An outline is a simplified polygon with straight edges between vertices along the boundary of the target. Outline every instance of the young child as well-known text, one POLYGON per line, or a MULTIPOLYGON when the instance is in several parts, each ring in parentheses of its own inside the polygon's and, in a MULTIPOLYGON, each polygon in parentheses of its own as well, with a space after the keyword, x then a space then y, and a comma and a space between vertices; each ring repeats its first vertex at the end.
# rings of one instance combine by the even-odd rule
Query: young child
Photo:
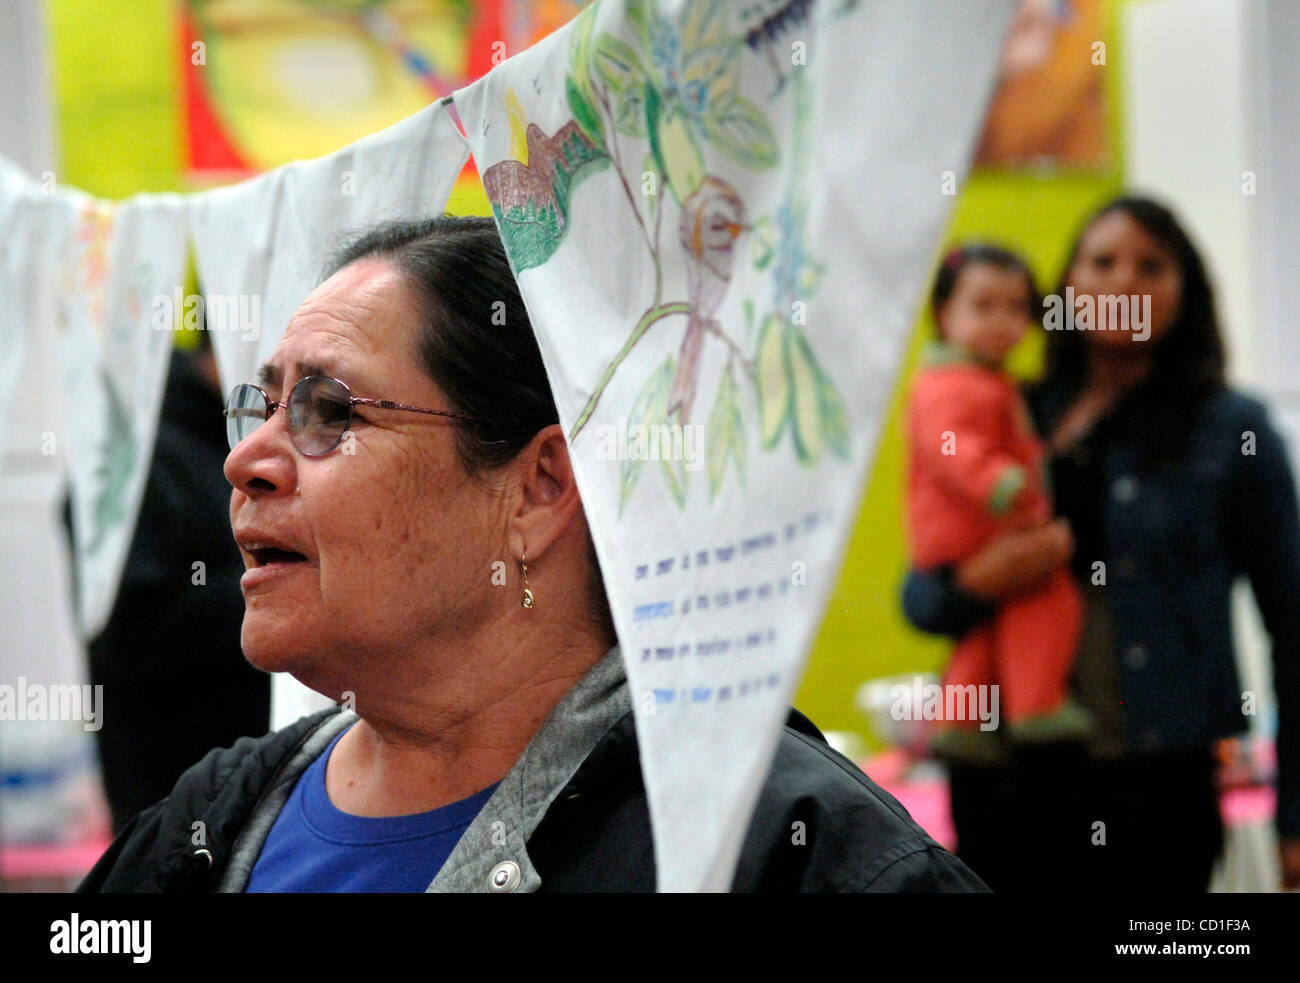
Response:
MULTIPOLYGON (((936 277, 931 301, 940 341, 930 350, 912 388, 907 414, 909 452, 908 515, 913 563, 918 570, 960 563, 1003 532, 1039 526, 1052 518, 1052 509, 1043 474, 1044 453, 1015 381, 1003 370, 1002 360, 1023 337, 1037 314, 1037 295, 1031 271, 1019 256, 991 245, 969 245, 948 252, 936 277)), ((1011 738, 1029 741, 1078 737, 1087 731, 1087 714, 1067 696, 1068 679, 1081 628, 1082 601, 1067 568, 1062 568, 1033 590, 1003 602, 991 621, 974 629, 958 642, 944 676, 946 686, 998 685, 1000 722, 1011 738)), ((978 721, 944 721, 933 745, 937 754, 961 757, 981 742, 971 740, 978 721)))

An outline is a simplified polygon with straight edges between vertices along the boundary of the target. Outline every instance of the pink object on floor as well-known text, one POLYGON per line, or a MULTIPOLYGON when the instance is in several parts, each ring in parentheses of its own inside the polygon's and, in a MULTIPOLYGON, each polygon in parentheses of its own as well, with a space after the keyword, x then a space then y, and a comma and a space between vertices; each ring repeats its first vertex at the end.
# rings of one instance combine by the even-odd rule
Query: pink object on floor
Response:
POLYGON ((32 879, 82 876, 88 872, 111 843, 111 838, 103 837, 70 844, 15 846, 0 848, 0 878, 11 879, 28 878, 32 879))
POLYGON ((1276 803, 1276 794, 1273 786, 1250 786, 1228 789, 1220 796, 1221 812, 1225 825, 1232 827, 1246 826, 1263 823, 1269 823, 1273 820, 1276 803))
POLYGON ((952 824, 948 789, 946 781, 939 779, 918 782, 914 781, 900 783, 892 787, 884 786, 908 811, 916 822, 934 839, 950 851, 956 848, 956 834, 952 824))
POLYGON ((914 759, 905 751, 895 748, 880 753, 859 764, 869 777, 898 800, 918 824, 935 840, 949 850, 955 849, 956 836, 951 817, 948 783, 943 779, 910 780, 905 777, 914 759))

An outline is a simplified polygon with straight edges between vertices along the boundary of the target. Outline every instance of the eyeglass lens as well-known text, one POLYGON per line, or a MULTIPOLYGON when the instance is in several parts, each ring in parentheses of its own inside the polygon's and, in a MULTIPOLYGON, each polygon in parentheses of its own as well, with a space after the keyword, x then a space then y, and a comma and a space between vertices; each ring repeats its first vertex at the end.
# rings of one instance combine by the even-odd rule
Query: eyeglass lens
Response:
POLYGON ((310 456, 325 454, 338 445, 352 418, 352 405, 349 392, 334 380, 319 376, 302 379, 293 389, 288 403, 290 431, 300 452, 310 456))
POLYGON ((228 441, 232 450, 240 442, 254 431, 267 419, 269 407, 265 396, 261 390, 249 384, 241 384, 234 387, 227 402, 225 413, 227 425, 228 441))
MULTIPOLYGON (((306 456, 318 456, 326 453, 338 445, 349 426, 352 415, 352 404, 349 392, 336 380, 318 376, 301 379, 292 389, 288 402, 290 436, 296 448, 306 456)), ((240 384, 233 389, 227 403, 226 411, 228 440, 232 449, 268 419, 272 405, 260 388, 249 384, 240 384)))

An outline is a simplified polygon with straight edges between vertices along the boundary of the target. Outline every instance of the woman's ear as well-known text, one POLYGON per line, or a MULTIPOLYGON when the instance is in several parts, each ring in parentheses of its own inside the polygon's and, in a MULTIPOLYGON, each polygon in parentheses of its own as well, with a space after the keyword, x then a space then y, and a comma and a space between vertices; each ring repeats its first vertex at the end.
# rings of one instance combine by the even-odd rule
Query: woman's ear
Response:
POLYGON ((581 511, 582 505, 567 443, 561 425, 555 424, 541 430, 520 454, 516 461, 520 468, 517 506, 511 522, 511 548, 521 553, 526 548, 528 557, 540 557, 573 523, 574 516, 581 511))

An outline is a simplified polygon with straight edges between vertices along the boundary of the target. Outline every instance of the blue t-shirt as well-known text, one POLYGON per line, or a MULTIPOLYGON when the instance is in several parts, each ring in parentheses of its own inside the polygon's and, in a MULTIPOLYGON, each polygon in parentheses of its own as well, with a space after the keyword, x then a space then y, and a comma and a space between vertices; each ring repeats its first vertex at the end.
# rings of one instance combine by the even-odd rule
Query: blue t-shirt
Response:
POLYGON ((298 892, 424 892, 441 868, 462 835, 495 790, 495 784, 463 800, 425 813, 383 818, 353 816, 339 810, 330 802, 325 785, 326 764, 344 729, 302 775, 276 821, 254 867, 246 891, 250 893, 298 892))

